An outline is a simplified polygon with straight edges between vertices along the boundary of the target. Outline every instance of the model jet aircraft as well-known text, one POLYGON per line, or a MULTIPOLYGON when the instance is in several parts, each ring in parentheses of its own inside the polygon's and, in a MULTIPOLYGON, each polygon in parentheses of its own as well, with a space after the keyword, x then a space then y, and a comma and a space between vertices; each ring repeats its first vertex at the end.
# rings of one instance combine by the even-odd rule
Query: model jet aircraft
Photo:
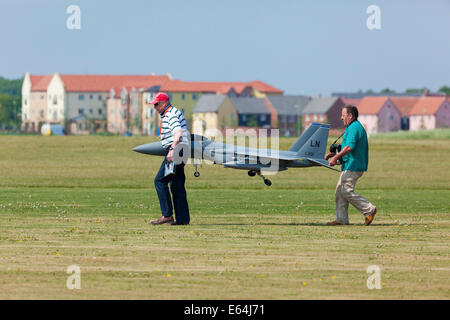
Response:
MULTIPOLYGON (((187 152, 194 161, 195 171, 194 176, 199 178, 198 165, 197 160, 208 160, 215 164, 221 164, 226 168, 248 170, 248 175, 251 176, 259 175, 267 186, 272 185, 271 181, 261 174, 264 172, 275 172, 287 170, 289 168, 300 168, 322 166, 334 170, 339 171, 329 166, 328 161, 324 160, 330 126, 325 124, 316 123, 312 123, 293 145, 286 151, 267 149, 250 148, 217 142, 211 140, 203 136, 191 134, 189 143, 184 146, 190 149, 187 152)), ((163 148, 161 142, 159 141, 137 146, 132 151, 151 155, 164 156, 167 154, 167 150, 163 148)), ((183 154, 186 154, 186 150, 183 150, 183 154)))

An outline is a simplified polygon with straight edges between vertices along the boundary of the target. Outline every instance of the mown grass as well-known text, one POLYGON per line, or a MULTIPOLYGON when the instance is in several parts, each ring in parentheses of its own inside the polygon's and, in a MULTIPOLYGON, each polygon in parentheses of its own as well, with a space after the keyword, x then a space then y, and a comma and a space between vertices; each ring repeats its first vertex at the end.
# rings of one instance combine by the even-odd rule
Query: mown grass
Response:
POLYGON ((385 133, 375 134, 371 136, 371 139, 417 139, 415 140, 422 139, 450 139, 450 128, 438 128, 440 129, 430 130, 408 131, 398 131, 385 133))
MULTIPOLYGON (((1 136, 0 144, 0 298, 7 299, 448 299, 450 295, 449 223, 450 204, 449 139, 371 139, 369 170, 357 185, 357 190, 378 206, 379 212, 372 226, 364 226, 362 217, 354 208, 350 209, 351 226, 327 227, 326 222, 334 219, 334 190, 339 174, 324 168, 291 169, 271 177, 272 187, 266 187, 258 177, 250 178, 246 172, 207 165, 200 168, 201 176, 194 179, 192 166, 186 166, 188 196, 191 213, 191 226, 148 226, 148 221, 160 215, 153 179, 162 159, 131 152, 132 147, 153 140, 145 137, 71 137, 1 136), (366 285, 368 265, 378 265, 381 269, 382 290, 369 290, 366 285), (67 267, 74 264, 81 268, 81 290, 66 289, 67 267)), ((280 139, 280 149, 287 149, 296 139, 280 139)))

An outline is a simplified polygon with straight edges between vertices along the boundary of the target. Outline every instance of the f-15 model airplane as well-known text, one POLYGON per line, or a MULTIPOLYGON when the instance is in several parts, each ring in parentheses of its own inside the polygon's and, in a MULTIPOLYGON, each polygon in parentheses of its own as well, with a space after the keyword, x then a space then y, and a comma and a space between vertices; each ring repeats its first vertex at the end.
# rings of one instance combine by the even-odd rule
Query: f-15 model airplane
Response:
MULTIPOLYGON (((216 164, 222 164, 223 167, 237 169, 248 170, 248 176, 255 176, 256 174, 261 177, 267 186, 272 185, 271 181, 262 175, 262 172, 275 172, 287 170, 289 168, 299 168, 321 166, 334 170, 339 171, 329 166, 328 161, 324 160, 330 126, 325 124, 316 123, 312 123, 292 146, 288 151, 284 151, 269 149, 250 148, 217 142, 211 140, 203 136, 191 134, 189 143, 185 145, 189 150, 183 150, 183 154, 189 154, 194 161, 195 171, 194 176, 199 177, 196 160, 208 160, 216 164)), ((160 156, 166 156, 167 150, 163 148, 161 142, 159 141, 138 146, 132 150, 141 153, 160 156)))

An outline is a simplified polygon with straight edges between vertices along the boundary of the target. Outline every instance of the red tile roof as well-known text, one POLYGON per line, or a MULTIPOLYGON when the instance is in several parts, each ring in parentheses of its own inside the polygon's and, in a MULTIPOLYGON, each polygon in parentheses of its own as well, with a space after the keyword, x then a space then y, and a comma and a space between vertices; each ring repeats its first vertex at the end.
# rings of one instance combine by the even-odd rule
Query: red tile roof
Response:
POLYGON ((31 85, 31 91, 46 91, 49 83, 50 83, 51 80, 53 75, 30 75, 31 85))
POLYGON ((266 93, 278 93, 282 95, 283 91, 276 88, 265 83, 260 81, 242 82, 199 82, 187 81, 175 80, 166 81, 161 87, 159 91, 174 92, 197 92, 222 93, 227 93, 232 87, 238 95, 248 87, 252 87, 261 92, 266 93))
MULTIPOLYGON (((108 92, 113 88, 120 91, 122 87, 148 88, 154 86, 160 86, 160 91, 173 92, 196 92, 219 93, 219 94, 228 93, 232 88, 237 94, 241 94, 246 88, 251 87, 263 93, 277 93, 282 95, 283 91, 261 81, 241 82, 199 82, 175 80, 170 79, 169 76, 137 75, 95 75, 73 74, 61 74, 59 75, 63 82, 67 92, 108 92)), ((48 85, 53 75, 40 76, 30 75, 32 83, 32 90, 37 91, 46 91, 48 85)))
POLYGON ((445 101, 448 101, 446 97, 444 96, 442 97, 424 97, 420 98, 418 102, 416 103, 412 109, 409 114, 412 115, 434 115, 445 101))
POLYGON ((420 97, 390 97, 391 101, 393 102, 400 112, 402 116, 402 117, 408 115, 411 111, 416 103, 420 100, 420 97))
POLYGON ((353 98, 349 98, 341 97, 341 99, 344 103, 346 105, 352 105, 358 107, 362 99, 353 98))
POLYGON ((116 88, 126 86, 140 88, 140 87, 147 88, 156 85, 162 85, 165 81, 169 80, 169 76, 137 75, 66 75, 62 74, 60 76, 65 86, 66 91, 71 92, 108 92, 112 88, 116 88))
POLYGON ((388 101, 388 97, 384 96, 380 97, 373 97, 365 96, 361 101, 358 107, 358 111, 360 115, 375 115, 379 113, 379 112, 387 101, 388 101))

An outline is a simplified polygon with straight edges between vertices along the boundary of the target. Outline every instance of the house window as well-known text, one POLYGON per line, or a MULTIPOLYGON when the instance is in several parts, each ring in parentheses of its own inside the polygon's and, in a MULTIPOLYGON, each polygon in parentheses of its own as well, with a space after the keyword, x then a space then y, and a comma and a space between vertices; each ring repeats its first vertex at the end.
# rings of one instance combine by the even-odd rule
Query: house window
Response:
POLYGON ((192 99, 195 100, 199 99, 198 98, 198 94, 197 93, 193 93, 192 95, 192 99))
POLYGON ((57 103, 57 98, 56 94, 53 98, 53 104, 56 105, 57 103))
POLYGON ((93 109, 91 107, 89 110, 90 115, 91 114, 93 114, 93 109))
POLYGON ((260 120, 261 122, 265 122, 266 120, 266 115, 260 115, 260 120))
POLYGON ((317 116, 315 113, 313 116, 313 121, 317 121, 317 116))
POLYGON ((84 109, 80 108, 78 111, 79 115, 83 115, 84 113, 84 109))
POLYGON ((246 115, 242 115, 242 121, 246 121, 246 115))
POLYGON ((185 95, 183 92, 181 95, 182 100, 185 100, 185 95))
POLYGON ((90 98, 91 101, 93 99, 93 95, 92 94, 89 96, 90 98))
POLYGON ((102 109, 98 109, 98 114, 101 115, 102 115, 102 109))
POLYGON ((289 123, 295 123, 295 116, 291 115, 287 118, 289 119, 289 123))
POLYGON ((44 95, 41 95, 40 98, 42 101, 44 99, 44 95))
POLYGON ((79 94, 78 96, 78 100, 82 101, 83 99, 84 101, 84 95, 83 94, 79 94))
POLYGON ((101 101, 102 101, 102 96, 100 95, 98 95, 98 100, 101 101))
POLYGON ((310 121, 309 115, 305 115, 305 121, 310 121))

